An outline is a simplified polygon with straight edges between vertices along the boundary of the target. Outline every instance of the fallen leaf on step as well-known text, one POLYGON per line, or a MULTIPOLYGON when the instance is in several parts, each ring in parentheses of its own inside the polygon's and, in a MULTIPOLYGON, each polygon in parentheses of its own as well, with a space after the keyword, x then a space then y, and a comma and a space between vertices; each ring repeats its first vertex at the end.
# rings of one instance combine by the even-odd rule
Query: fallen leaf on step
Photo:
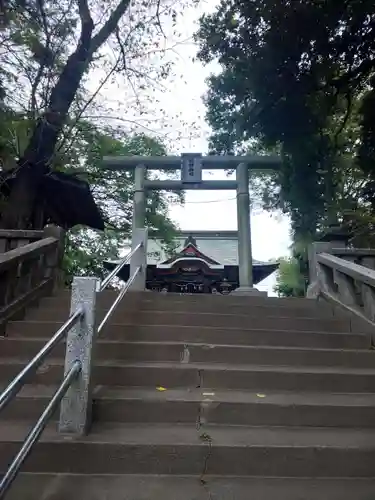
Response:
POLYGON ((156 390, 160 391, 158 392, 163 392, 167 390, 165 387, 160 386, 155 388, 157 389, 156 390))
POLYGON ((264 398, 267 396, 265 394, 261 394, 259 393, 255 395, 260 398, 264 398))

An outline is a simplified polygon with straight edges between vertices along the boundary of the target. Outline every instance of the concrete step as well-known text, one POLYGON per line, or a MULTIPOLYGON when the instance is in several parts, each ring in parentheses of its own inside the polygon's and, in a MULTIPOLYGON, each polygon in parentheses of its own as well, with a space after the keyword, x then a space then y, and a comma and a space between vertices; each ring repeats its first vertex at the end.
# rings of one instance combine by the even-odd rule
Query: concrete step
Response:
MULTIPOLYGON (((278 322, 270 329, 219 327, 191 326, 189 322, 181 325, 112 324, 102 331, 101 338, 125 341, 151 341, 220 344, 251 345, 309 347, 341 349, 369 349, 371 345, 371 336, 367 333, 326 332, 318 331, 297 331, 280 329, 278 322)), ((7 333, 8 337, 50 338, 61 326, 63 322, 19 321, 13 321, 8 324, 7 333)))
MULTIPOLYGON (((116 386, 150 387, 183 388, 234 389, 252 390, 257 392, 272 391, 299 391, 351 393, 358 392, 363 393, 375 391, 375 369, 366 369, 334 367, 315 367, 239 365, 192 363, 124 363, 108 360, 101 362, 96 362, 93 371, 93 380, 95 385, 116 386)), ((49 359, 27 383, 52 385, 60 383, 63 372, 63 360, 49 359)), ((0 384, 7 384, 24 366, 24 362, 18 359, 0 359, 0 384)))
MULTIPOLYGON (((367 429, 286 428, 205 426, 197 429, 196 425, 180 425, 160 424, 148 425, 100 424, 94 425, 89 436, 78 439, 57 434, 54 427, 47 428, 23 467, 24 472, 91 474, 149 474, 251 476, 309 478, 325 477, 374 478, 375 444, 375 431, 367 429)), ((0 427, 0 471, 4 471, 10 460, 18 451, 30 424, 21 422, 1 422, 0 427)))
MULTIPOLYGON (((303 318, 305 322, 316 319, 320 320, 324 319, 345 321, 346 329, 350 328, 350 321, 344 318, 330 314, 321 314, 315 311, 312 313, 308 310, 296 309, 300 314, 296 314, 294 309, 281 308, 271 307, 267 308, 259 307, 243 307, 238 313, 230 307, 226 308, 218 308, 207 311, 203 306, 198 311, 193 309, 190 312, 185 305, 192 306, 188 303, 180 308, 161 309, 157 304, 150 302, 153 307, 145 308, 142 304, 139 308, 131 307, 119 306, 111 317, 111 321, 117 323, 125 323, 134 322, 135 317, 148 317, 153 314, 160 317, 176 314, 181 315, 217 315, 235 315, 241 317, 245 316, 252 319, 268 317, 275 318, 303 318)), ((24 320, 43 321, 60 321, 64 322, 69 316, 69 308, 56 307, 33 308, 27 311, 24 320)), ((107 313, 109 308, 97 308, 96 313, 97 320, 101 321, 107 313)), ((175 304, 180 307, 179 303, 175 304)))
MULTIPOLYGON (((156 389, 111 387, 97 386, 93 392, 93 420, 97 422, 195 424, 215 424, 259 426, 362 428, 375 428, 375 394, 351 394, 272 392, 262 393, 239 391, 194 389, 169 389, 161 392, 156 389)), ((36 421, 50 400, 56 387, 52 386, 25 386, 18 396, 0 415, 0 419, 14 421, 28 419, 36 421)), ((53 418, 57 420, 59 415, 58 410, 53 418)))
MULTIPOLYGON (((261 317, 265 316, 280 317, 331 318, 338 314, 333 307, 297 307, 279 306, 275 304, 269 305, 235 304, 237 303, 229 304, 221 301, 201 302, 194 302, 187 300, 180 296, 173 300, 158 299, 154 297, 150 300, 143 299, 138 301, 126 299, 116 307, 116 311, 114 315, 118 320, 126 318, 131 312, 138 311, 139 313, 147 311, 165 312, 168 311, 178 311, 184 313, 208 313, 213 314, 218 313, 235 314, 261 317)), ((45 299, 39 308, 31 308, 28 313, 27 317, 31 319, 43 319, 48 320, 52 319, 65 320, 70 311, 70 302, 66 301, 61 302, 57 299, 45 299)), ((108 305, 99 300, 97 304, 98 316, 103 317, 110 307, 111 303, 108 299, 108 305)))
POLYGON ((173 389, 164 391, 136 388, 117 388, 97 387, 94 392, 94 418, 100 421, 111 421, 135 423, 155 423, 214 424, 260 426, 292 426, 375 428, 375 394, 325 394, 280 392, 263 394, 254 392, 195 389, 189 390, 173 389))
POLYGON ((84 500, 228 500, 370 500, 375 490, 375 479, 351 479, 343 478, 335 479, 321 478, 317 479, 299 478, 278 478, 232 477, 205 476, 203 481, 197 476, 139 475, 127 475, 39 474, 30 474, 24 473, 19 475, 7 496, 7 500, 66 500, 72 498, 80 498, 84 500))
MULTIPOLYGON (((248 296, 226 295, 228 296, 205 294, 198 294, 184 295, 170 293, 166 294, 158 293, 148 292, 127 292, 122 302, 132 304, 150 301, 161 304, 172 304, 179 301, 186 303, 197 304, 204 304, 208 307, 219 305, 242 306, 268 306, 316 310, 327 310, 332 311, 332 306, 324 300, 316 300, 301 298, 284 298, 257 296, 248 296)), ((65 304, 69 307, 71 296, 71 290, 60 291, 60 292, 54 296, 45 298, 41 300, 41 304, 50 304, 54 303, 65 304)), ((106 307, 111 305, 118 295, 118 290, 106 290, 97 295, 97 303, 106 307)))
MULTIPOLYGON (((139 342, 133 341, 125 342, 99 338, 95 352, 97 360, 111 359, 121 361, 155 361, 219 363, 276 365, 319 366, 340 366, 364 368, 375 368, 375 350, 350 350, 284 347, 239 345, 231 345, 173 342, 139 342)), ((2 337, 0 341, 0 359, 8 357, 29 360, 42 349, 46 342, 46 338, 2 337)), ((53 351, 53 358, 64 358, 66 345, 63 341, 53 351)))
MULTIPOLYGON (((353 331, 350 318, 333 317, 329 318, 305 317, 286 317, 266 315, 250 315, 252 309, 245 314, 224 314, 217 311, 215 313, 197 312, 192 313, 174 310, 152 311, 140 311, 136 309, 117 311, 110 323, 115 323, 151 325, 171 325, 176 326, 183 325, 231 328, 276 329, 302 331, 315 331, 340 332, 353 331)), ((36 309, 28 313, 25 320, 50 321, 65 321, 69 316, 61 309, 53 309, 36 309)), ((97 318, 99 322, 103 319, 105 311, 99 310, 97 318)))

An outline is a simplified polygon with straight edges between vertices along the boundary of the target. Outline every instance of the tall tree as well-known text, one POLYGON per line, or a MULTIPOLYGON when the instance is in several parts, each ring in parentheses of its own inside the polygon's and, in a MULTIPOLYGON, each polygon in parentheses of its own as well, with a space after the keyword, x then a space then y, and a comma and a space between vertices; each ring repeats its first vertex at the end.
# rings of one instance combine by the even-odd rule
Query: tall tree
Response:
POLYGON ((359 159, 364 179, 375 171, 373 107, 364 103, 373 100, 372 77, 375 73, 375 15, 373 1, 349 0, 340 4, 333 0, 296 0, 292 3, 267 0, 222 0, 214 13, 203 17, 197 37, 201 47, 199 57, 206 62, 217 59, 222 70, 209 78, 209 91, 206 98, 208 119, 213 129, 211 145, 213 150, 233 152, 256 140, 266 148, 277 148, 284 161, 278 180, 281 190, 274 198, 278 205, 291 215, 293 227, 299 238, 310 237, 327 225, 343 217, 343 210, 358 208, 358 202, 363 202, 362 191, 355 192, 349 207, 344 204, 342 193, 353 187, 352 179, 347 177, 350 171, 359 171, 353 160, 348 167, 348 159, 356 155, 359 143, 363 145, 359 159), (367 161, 367 171, 363 168, 367 161))
MULTIPOLYGON (((56 150, 67 122, 71 105, 79 99, 90 68, 99 67, 105 71, 108 80, 114 72, 122 72, 130 78, 143 73, 130 65, 132 58, 140 60, 140 54, 148 53, 148 67, 151 52, 147 44, 155 33, 162 33, 161 17, 174 19, 176 13, 172 2, 157 0, 135 1, 125 0, 110 0, 103 2, 96 0, 62 0, 58 3, 48 0, 10 0, 7 12, 7 21, 5 27, 0 33, 1 60, 0 80, 6 80, 8 89, 6 99, 14 104, 18 112, 22 110, 32 119, 29 137, 23 150, 17 160, 16 181, 8 203, 2 212, 1 226, 12 228, 24 228, 34 224, 31 215, 40 194, 39 186, 42 178, 53 166, 56 150), (16 70, 17 66, 22 68, 23 85, 18 86, 20 77, 16 70), (26 99, 23 91, 28 91, 26 99)), ((162 76, 166 75, 169 67, 160 67, 162 76)), ((147 80, 147 74, 142 76, 147 80)))

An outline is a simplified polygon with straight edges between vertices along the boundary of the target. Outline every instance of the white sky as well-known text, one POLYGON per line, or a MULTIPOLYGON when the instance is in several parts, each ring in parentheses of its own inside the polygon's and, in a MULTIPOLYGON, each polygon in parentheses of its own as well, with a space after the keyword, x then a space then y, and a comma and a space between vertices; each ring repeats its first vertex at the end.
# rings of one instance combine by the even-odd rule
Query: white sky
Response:
MULTIPOLYGON (((173 71, 175 75, 159 89, 150 87, 145 92, 155 104, 148 116, 152 125, 147 122, 147 116, 141 117, 131 102, 135 98, 130 96, 129 85, 118 79, 103 88, 106 106, 113 111, 111 116, 117 116, 124 122, 135 122, 148 125, 160 138, 167 139, 170 154, 179 154, 183 152, 200 152, 206 155, 208 147, 209 127, 204 118, 206 109, 201 99, 207 89, 205 81, 209 74, 219 68, 216 64, 206 68, 198 61, 194 60, 197 49, 191 38, 198 27, 197 22, 202 13, 212 11, 218 2, 214 0, 201 0, 198 8, 191 7, 183 11, 175 28, 184 42, 176 46, 173 51, 167 51, 166 58, 174 61, 173 71)), ((233 230, 237 228, 235 191, 187 191, 185 207, 171 206, 170 215, 182 230, 233 230)), ((253 211, 251 221, 253 255, 255 259, 266 261, 289 255, 290 237, 290 225, 287 217, 258 210, 253 211)), ((276 279, 274 274, 257 287, 272 294, 276 279)), ((204 172, 204 177, 212 179, 226 179, 226 175, 223 171, 204 172)), ((172 39, 173 28, 166 25, 167 40, 164 45, 173 45, 176 39, 172 39)), ((94 87, 98 84, 98 78, 94 77, 92 81, 94 87)), ((141 127, 137 129, 148 133, 150 129, 141 127)))

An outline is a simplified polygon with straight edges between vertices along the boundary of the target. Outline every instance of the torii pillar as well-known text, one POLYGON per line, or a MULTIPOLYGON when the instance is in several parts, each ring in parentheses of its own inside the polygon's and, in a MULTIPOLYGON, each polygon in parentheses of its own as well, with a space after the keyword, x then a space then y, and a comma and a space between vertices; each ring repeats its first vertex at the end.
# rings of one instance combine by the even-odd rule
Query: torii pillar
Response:
POLYGON ((251 239, 251 219, 250 206, 249 183, 249 170, 246 164, 242 163, 237 166, 236 172, 237 188, 237 217, 238 239, 239 282, 240 287, 233 291, 232 294, 251 295, 268 294, 265 292, 261 292, 253 286, 252 246, 251 239))

